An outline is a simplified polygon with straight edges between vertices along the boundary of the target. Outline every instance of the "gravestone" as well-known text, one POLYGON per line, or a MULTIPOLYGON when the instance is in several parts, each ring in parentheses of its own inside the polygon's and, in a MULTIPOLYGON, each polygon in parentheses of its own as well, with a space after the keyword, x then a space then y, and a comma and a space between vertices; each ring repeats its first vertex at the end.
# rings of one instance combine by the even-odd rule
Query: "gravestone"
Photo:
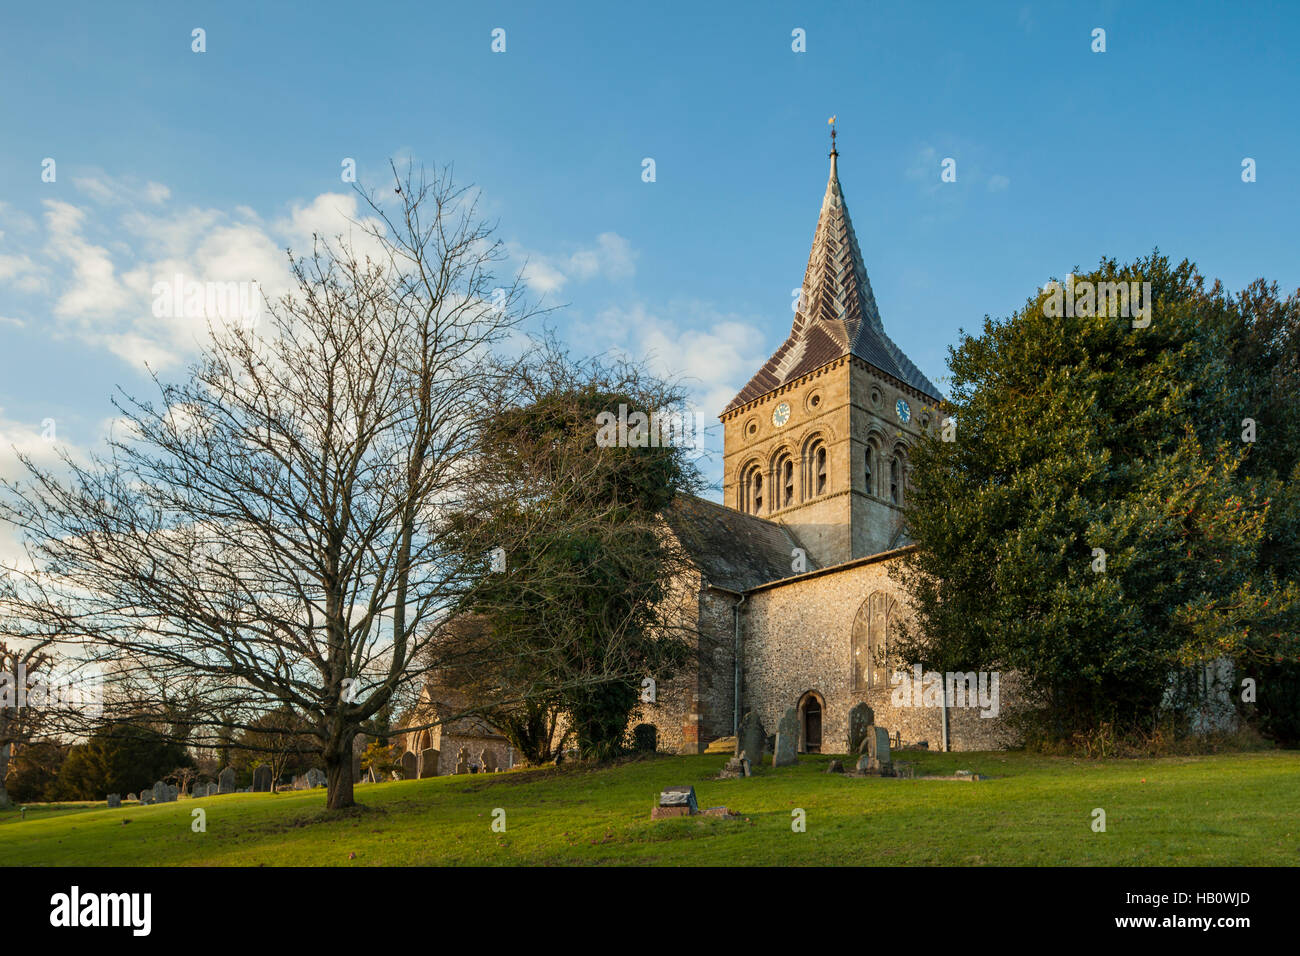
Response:
POLYGON ((486 747, 480 752, 479 759, 481 772, 492 772, 495 768, 495 755, 486 747))
POLYGON ((161 781, 157 781, 153 786, 152 791, 152 803, 162 803, 167 802, 167 785, 161 781))
POLYGON ((419 779, 423 779, 437 775, 440 755, 440 750, 433 748, 427 748, 420 753, 418 767, 418 775, 419 779))
POLYGON ((874 714, 872 708, 865 703, 858 703, 849 711, 848 754, 854 754, 859 753, 869 729, 874 723, 874 714))
POLYGON ((833 759, 828 766, 826 772, 829 774, 840 774, 844 773, 844 768, 842 763, 837 759, 833 759))
POLYGON ((458 774, 469 773, 469 759, 466 747, 461 747, 457 755, 457 762, 455 772, 458 774))
POLYGON ((742 752, 739 756, 731 758, 724 767, 723 771, 719 774, 720 779, 724 779, 748 777, 752 775, 751 766, 746 753, 742 752))
POLYGON ((788 708, 779 723, 774 747, 773 766, 777 767, 795 764, 799 736, 799 722, 795 708, 788 708))
POLYGON ((126 798, 127 802, 132 803, 137 802, 139 797, 134 793, 129 793, 126 798))
POLYGON ((122 805, 121 795, 116 793, 107 795, 107 804, 108 808, 120 808, 122 805))
POLYGON ((408 780, 418 779, 418 759, 416 753, 407 750, 402 757, 402 771, 403 779, 408 780))
POLYGON ((253 792, 270 792, 271 788, 271 770, 269 766, 265 765, 260 765, 254 769, 252 788, 253 792))
POLYGON ((152 802, 152 790, 142 790, 139 795, 139 804, 142 806, 149 806, 152 802))
POLYGON ((312 789, 327 786, 327 776, 324 771, 317 768, 310 768, 307 774, 307 788, 312 789))
POLYGON ((167 802, 175 802, 179 796, 179 787, 172 785, 167 785, 167 802))
POLYGON ((886 728, 873 726, 868 737, 868 756, 873 762, 873 768, 882 770, 890 766, 891 760, 889 738, 886 728))
POLYGON ((761 766, 766 734, 757 714, 751 711, 745 714, 739 726, 736 749, 736 755, 746 754, 752 766, 761 766))
POLYGON ((698 804, 693 786, 666 787, 660 794, 659 807, 685 807, 688 814, 694 814, 698 812, 698 804))
POLYGON ((218 778, 218 794, 229 794, 235 792, 236 788, 236 773, 233 767, 228 766, 219 773, 218 778))

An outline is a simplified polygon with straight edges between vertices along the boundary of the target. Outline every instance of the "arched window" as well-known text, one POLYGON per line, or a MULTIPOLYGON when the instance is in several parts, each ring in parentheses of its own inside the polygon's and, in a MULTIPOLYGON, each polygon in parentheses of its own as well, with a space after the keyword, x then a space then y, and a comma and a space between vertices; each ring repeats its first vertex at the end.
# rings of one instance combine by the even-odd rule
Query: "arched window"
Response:
POLYGON ((802 492, 804 501, 822 495, 827 491, 828 483, 826 445, 821 435, 813 435, 803 445, 802 465, 803 469, 802 492))
POLYGON ((897 600, 886 591, 875 591, 869 595, 860 607, 854 621, 851 645, 852 686, 855 691, 872 691, 888 688, 887 659, 891 630, 898 608, 897 600))
POLYGON ((760 514, 762 509, 764 493, 762 471, 759 463, 755 462, 745 467, 742 471, 738 489, 738 510, 753 514, 760 514))
POLYGON ((879 456, 878 448, 874 440, 868 440, 865 451, 864 483, 866 493, 870 495, 877 495, 877 490, 876 486, 879 456))
POLYGON ((889 484, 890 500, 896 505, 902 506, 904 502, 904 493, 906 481, 906 448, 900 445, 895 447, 890 461, 889 472, 889 484))
POLYGON ((795 504, 795 472, 793 459, 789 452, 782 452, 777 459, 774 474, 776 483, 775 494, 775 508, 785 508, 795 504))

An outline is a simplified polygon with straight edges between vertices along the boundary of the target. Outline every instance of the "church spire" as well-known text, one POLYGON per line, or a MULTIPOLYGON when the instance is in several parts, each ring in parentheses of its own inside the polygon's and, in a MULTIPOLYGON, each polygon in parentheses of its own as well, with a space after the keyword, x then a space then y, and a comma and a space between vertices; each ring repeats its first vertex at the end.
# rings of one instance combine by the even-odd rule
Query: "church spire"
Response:
POLYGON ((832 135, 829 176, 789 338, 726 408, 726 412, 745 404, 848 353, 854 355, 887 374, 937 399, 939 392, 886 335, 844 199, 838 175, 835 117, 831 117, 832 135))

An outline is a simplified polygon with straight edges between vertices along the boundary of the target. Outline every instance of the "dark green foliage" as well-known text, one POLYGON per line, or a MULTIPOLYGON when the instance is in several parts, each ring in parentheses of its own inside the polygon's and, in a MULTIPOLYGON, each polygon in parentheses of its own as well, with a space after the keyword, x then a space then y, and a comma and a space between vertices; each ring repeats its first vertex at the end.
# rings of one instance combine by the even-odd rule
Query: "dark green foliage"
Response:
POLYGON ((465 609, 485 623, 493 653, 476 653, 478 690, 515 704, 497 709, 493 719, 532 760, 547 754, 556 710, 566 714, 581 755, 603 759, 623 749, 629 719, 638 704, 642 677, 666 680, 685 651, 664 605, 668 586, 682 561, 657 516, 695 477, 681 447, 603 447, 596 440, 600 413, 680 406, 680 395, 627 374, 609 377, 600 372, 574 382, 571 368, 552 366, 523 401, 496 411, 486 429, 483 453, 491 476, 478 507, 464 517, 463 534, 483 552, 498 546, 507 561, 504 572, 493 573, 487 557, 465 609), (495 688, 484 688, 484 672, 493 672, 495 688))
POLYGON ((115 792, 124 795, 150 786, 157 780, 165 780, 179 768, 192 766, 192 760, 181 745, 170 742, 162 735, 137 725, 123 723, 106 725, 94 733, 85 744, 74 745, 60 768, 54 792, 59 800, 103 800, 106 794, 115 792))
MULTIPOLYGON (((1045 316, 1042 292, 1006 321, 986 319, 980 336, 965 335, 950 353, 952 392, 945 414, 957 420, 955 442, 932 436, 915 449, 906 523, 919 548, 900 574, 912 596, 917 616, 898 648, 901 656, 940 670, 1015 670, 1027 679, 1057 736, 1083 732, 1106 720, 1121 728, 1150 726, 1174 668, 1226 656, 1238 661, 1297 657, 1294 551, 1280 529, 1295 527, 1295 491, 1284 487, 1276 469, 1296 462, 1295 423, 1280 427, 1275 440, 1291 448, 1270 448, 1267 466, 1241 438, 1243 417, 1275 423, 1280 416, 1255 377, 1264 346, 1248 328, 1253 296, 1227 297, 1217 285, 1207 293, 1194 267, 1153 254, 1126 267, 1108 259, 1081 281, 1150 281, 1155 304, 1150 327, 1134 329, 1129 318, 1045 316)), ((1287 305, 1294 328, 1295 298, 1287 305)))

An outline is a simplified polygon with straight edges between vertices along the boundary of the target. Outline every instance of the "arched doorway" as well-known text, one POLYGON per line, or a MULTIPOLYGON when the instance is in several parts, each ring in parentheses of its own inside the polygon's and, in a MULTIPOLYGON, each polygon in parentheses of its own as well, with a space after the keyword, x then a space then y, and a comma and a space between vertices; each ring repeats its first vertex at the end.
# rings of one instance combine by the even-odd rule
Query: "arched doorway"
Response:
POLYGON ((820 753, 822 745, 822 726, 823 702, 819 694, 810 690, 801 699, 798 710, 801 728, 801 752, 808 753, 820 753))

